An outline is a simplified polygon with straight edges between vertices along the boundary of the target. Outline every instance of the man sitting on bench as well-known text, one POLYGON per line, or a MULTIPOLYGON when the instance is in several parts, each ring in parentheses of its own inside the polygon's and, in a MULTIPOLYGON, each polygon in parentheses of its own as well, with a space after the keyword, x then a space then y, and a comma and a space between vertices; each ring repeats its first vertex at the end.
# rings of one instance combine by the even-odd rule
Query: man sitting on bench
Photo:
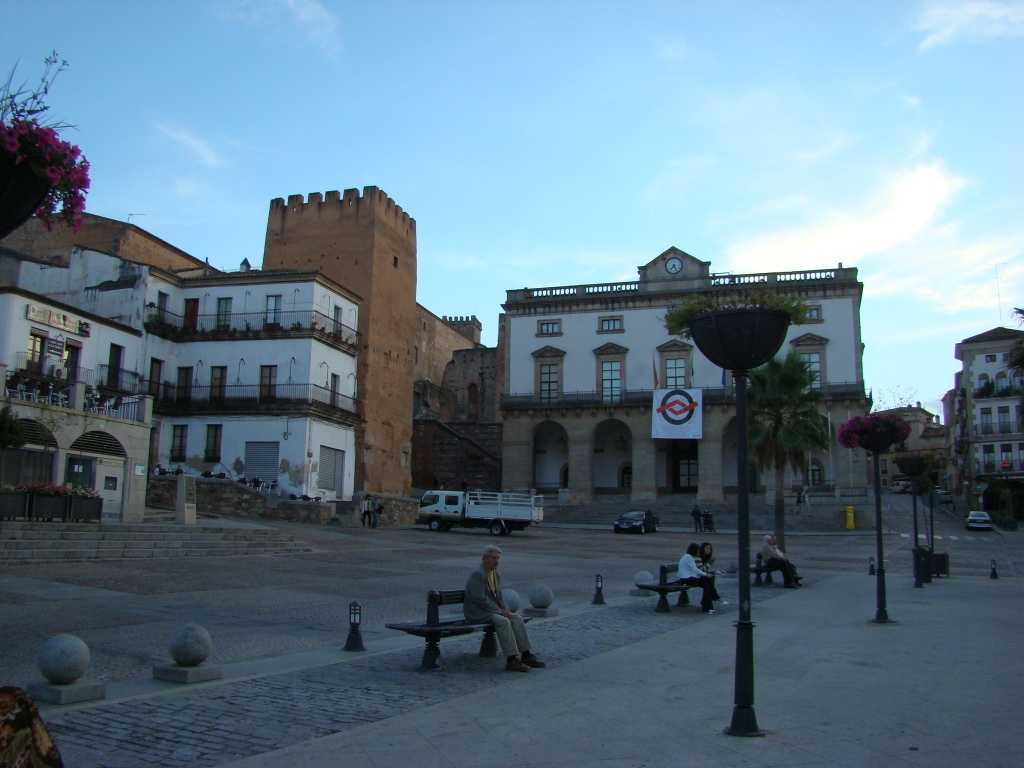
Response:
POLYGON ((795 588, 801 586, 802 577, 798 575, 795 567, 778 547, 776 538, 773 534, 769 534, 764 537, 764 541, 761 552, 763 563, 766 568, 781 570, 786 588, 795 588))
POLYGON ((693 586, 700 586, 703 590, 701 602, 702 612, 714 615, 713 602, 718 596, 714 583, 714 578, 700 570, 696 563, 696 559, 699 555, 699 545, 691 542, 686 552, 680 559, 677 573, 679 582, 693 586))
POLYGON ((497 570, 500 561, 501 551, 499 547, 491 545, 484 549, 481 563, 470 575, 465 586, 464 616, 467 621, 476 623, 489 621, 493 624, 504 654, 507 658, 506 667, 508 671, 527 672, 532 668, 541 668, 547 666, 531 653, 531 643, 523 618, 508 609, 501 592, 501 577, 497 570))

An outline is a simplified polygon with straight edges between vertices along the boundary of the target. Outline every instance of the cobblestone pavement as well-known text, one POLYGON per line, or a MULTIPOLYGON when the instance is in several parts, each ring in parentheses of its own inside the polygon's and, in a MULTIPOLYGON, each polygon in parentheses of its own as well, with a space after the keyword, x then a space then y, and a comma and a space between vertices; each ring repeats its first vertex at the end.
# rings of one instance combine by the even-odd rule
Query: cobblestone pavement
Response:
MULTIPOLYGON (((30 565, 0 564, 0 684, 24 685, 40 678, 34 659, 39 646, 54 633, 71 632, 87 642, 93 657, 86 680, 112 683, 148 676, 152 665, 167 662, 166 640, 180 624, 197 621, 214 636, 213 664, 275 659, 308 651, 340 648, 348 630, 348 602, 359 599, 363 606, 363 636, 369 651, 396 638, 383 624, 423 617, 426 590, 460 587, 484 545, 498 541, 505 551, 502 569, 506 585, 519 592, 525 607, 531 585, 542 583, 554 590, 556 607, 577 607, 554 620, 537 620, 530 626, 537 650, 556 668, 698 621, 729 621, 734 605, 709 618, 692 608, 655 615, 652 598, 627 598, 635 573, 675 561, 695 534, 665 531, 653 536, 616 536, 605 530, 545 528, 497 539, 473 530, 439 534, 416 528, 363 530, 280 525, 314 547, 313 553, 288 556, 30 565), (604 575, 605 596, 616 604, 591 609, 596 573, 604 575)), ((499 662, 476 657, 479 637, 449 639, 441 645, 446 668, 430 675, 417 672, 422 644, 285 673, 270 673, 126 699, 43 709, 69 765, 91 767, 151 765, 215 765, 354 727, 507 682, 499 662)), ((995 558, 1005 579, 1019 577, 1024 559, 1018 534, 968 534, 954 516, 938 517, 936 549, 949 549, 956 574, 984 576, 995 558)), ((865 571, 875 545, 874 534, 790 535, 786 547, 813 587, 826 587, 830 574, 865 571)), ((908 578, 910 566, 909 516, 897 501, 887 513, 886 566, 890 578, 908 578)), ((700 535, 716 544, 721 566, 735 559, 735 535, 725 532, 700 535)), ((735 604, 737 580, 721 577, 718 591, 735 604)), ((755 602, 785 596, 782 589, 754 590, 755 602)))

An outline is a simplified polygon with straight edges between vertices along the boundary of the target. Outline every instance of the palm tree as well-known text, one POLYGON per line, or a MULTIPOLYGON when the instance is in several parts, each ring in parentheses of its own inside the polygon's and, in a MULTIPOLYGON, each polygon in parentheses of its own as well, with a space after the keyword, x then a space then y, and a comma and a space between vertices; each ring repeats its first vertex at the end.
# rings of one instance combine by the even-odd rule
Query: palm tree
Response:
MULTIPOLYGON (((1013 378, 1024 377, 1024 338, 1017 340, 1011 348, 1008 354, 1008 362, 1007 366, 1013 378)), ((1018 418, 1019 426, 1024 430, 1024 392, 1020 392, 1019 397, 1018 418)), ((1014 312, 1019 322, 1024 323, 1024 309, 1020 308, 1015 308, 1014 312)))
POLYGON ((781 361, 774 359, 749 373, 748 400, 749 426, 748 431, 751 453, 762 471, 770 466, 774 471, 775 500, 774 505, 775 532, 780 549, 785 547, 785 533, 784 479, 787 464, 795 470, 805 468, 809 452, 814 449, 827 450, 831 442, 825 420, 816 408, 822 397, 820 390, 813 388, 817 378, 805 360, 796 352, 791 352, 781 361))

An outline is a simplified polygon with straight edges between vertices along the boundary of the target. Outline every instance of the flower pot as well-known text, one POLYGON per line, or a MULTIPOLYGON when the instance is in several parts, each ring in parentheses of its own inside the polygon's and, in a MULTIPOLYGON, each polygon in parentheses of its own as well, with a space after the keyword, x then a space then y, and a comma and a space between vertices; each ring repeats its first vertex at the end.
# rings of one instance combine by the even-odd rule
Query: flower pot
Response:
POLYGON ((100 522, 102 517, 102 498, 97 498, 71 497, 68 519, 73 521, 100 522))
POLYGON ((28 502, 29 498, 29 494, 25 493, 0 493, 0 519, 8 519, 27 518, 29 507, 28 502))
POLYGON ((866 450, 872 453, 881 453, 885 452, 897 441, 899 434, 899 427, 893 424, 879 421, 874 423, 872 431, 861 440, 861 447, 866 450))
POLYGON ((30 169, 27 163, 15 164, 14 154, 0 148, 0 239, 8 235, 24 223, 39 207, 51 186, 48 179, 38 175, 30 169))
POLYGON ((755 308, 745 308, 713 311, 695 316, 690 323, 690 329, 694 343, 705 357, 719 367, 735 371, 747 371, 763 364, 774 357, 782 345, 791 321, 787 313, 775 310, 755 308))
POLYGON ((920 456, 907 455, 899 458, 895 460, 896 465, 902 473, 910 477, 918 477, 922 475, 927 471, 929 464, 920 456))
POLYGON ((35 494, 31 494, 31 517, 35 520, 44 520, 65 521, 67 518, 68 506, 68 498, 63 496, 46 496, 35 494))

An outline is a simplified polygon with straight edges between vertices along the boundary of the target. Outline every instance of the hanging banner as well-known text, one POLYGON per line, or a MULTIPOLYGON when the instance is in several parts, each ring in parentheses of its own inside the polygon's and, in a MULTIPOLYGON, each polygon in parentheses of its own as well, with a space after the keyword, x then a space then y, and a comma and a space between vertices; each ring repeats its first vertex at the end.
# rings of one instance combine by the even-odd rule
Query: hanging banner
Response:
POLYGON ((683 439, 702 439, 702 389, 666 389, 654 391, 652 414, 652 438, 683 439))

